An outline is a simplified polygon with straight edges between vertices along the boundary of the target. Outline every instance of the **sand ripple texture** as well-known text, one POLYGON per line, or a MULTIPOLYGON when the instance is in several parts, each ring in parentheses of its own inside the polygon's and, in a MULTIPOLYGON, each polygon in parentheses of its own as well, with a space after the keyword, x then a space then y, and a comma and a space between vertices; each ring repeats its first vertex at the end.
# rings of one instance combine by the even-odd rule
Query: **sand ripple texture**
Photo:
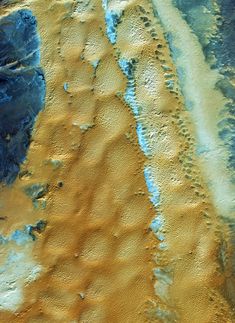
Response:
POLYGON ((112 0, 108 1, 94 0, 27 0, 23 1, 3 1, 0 5, 0 19, 19 10, 30 10, 36 19, 40 43, 40 66, 43 72, 46 86, 45 105, 36 117, 26 158, 22 163, 16 180, 9 185, 2 183, 0 195, 0 251, 0 322, 33 323, 116 323, 168 322, 193 323, 232 323, 235 319, 233 308, 235 303, 233 247, 234 239, 234 190, 229 150, 218 134, 218 125, 228 99, 216 85, 219 72, 206 61, 199 41, 173 1, 167 0, 112 0))

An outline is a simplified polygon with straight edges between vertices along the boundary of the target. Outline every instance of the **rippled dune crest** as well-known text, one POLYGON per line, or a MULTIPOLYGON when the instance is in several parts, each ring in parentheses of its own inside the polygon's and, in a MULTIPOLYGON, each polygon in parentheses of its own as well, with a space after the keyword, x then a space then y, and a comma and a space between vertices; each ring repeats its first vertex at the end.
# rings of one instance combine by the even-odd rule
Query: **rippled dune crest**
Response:
POLYGON ((13 0, 2 0, 0 4, 0 266, 0 322, 57 323, 134 323, 138 322, 221 323, 235 322, 235 171, 234 89, 235 47, 235 5, 233 0, 13 0))

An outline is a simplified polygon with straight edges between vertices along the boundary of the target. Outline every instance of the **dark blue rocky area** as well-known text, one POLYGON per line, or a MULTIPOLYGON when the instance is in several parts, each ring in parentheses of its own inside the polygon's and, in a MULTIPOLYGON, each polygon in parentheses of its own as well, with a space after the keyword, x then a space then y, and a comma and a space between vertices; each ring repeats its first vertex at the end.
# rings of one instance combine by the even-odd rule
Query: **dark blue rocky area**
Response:
POLYGON ((42 69, 40 67, 40 41, 37 30, 37 22, 31 11, 22 9, 0 18, 0 181, 7 184, 13 183, 19 172, 21 163, 25 160, 28 148, 30 144, 31 134, 37 115, 44 106, 45 90, 45 81, 42 69))

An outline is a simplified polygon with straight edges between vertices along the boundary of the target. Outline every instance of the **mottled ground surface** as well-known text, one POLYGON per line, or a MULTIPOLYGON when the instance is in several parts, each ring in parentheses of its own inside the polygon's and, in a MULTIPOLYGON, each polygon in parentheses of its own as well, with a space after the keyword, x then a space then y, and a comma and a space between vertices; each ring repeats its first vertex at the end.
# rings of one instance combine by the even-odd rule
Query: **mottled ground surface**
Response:
POLYGON ((235 238, 234 195, 234 23, 235 9, 232 1, 128 0, 81 0, 28 0, 22 1, 0 1, 0 181, 0 322, 55 323, 154 322, 207 323, 232 323, 235 319, 234 244, 235 238))

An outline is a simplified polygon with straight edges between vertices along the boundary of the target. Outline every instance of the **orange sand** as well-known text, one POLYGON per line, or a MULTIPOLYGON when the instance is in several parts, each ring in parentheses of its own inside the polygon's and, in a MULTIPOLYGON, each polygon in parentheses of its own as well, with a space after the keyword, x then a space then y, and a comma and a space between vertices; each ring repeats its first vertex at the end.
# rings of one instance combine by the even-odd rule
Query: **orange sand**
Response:
POLYGON ((193 130, 178 93, 171 93, 166 87, 162 63, 169 65, 175 73, 160 27, 153 18, 152 9, 147 1, 129 1, 124 17, 118 28, 118 39, 115 47, 110 44, 105 34, 104 13, 100 1, 91 0, 88 11, 83 11, 78 15, 71 15, 75 7, 75 1, 33 0, 21 4, 30 7, 37 18, 42 41, 41 58, 47 84, 46 108, 38 117, 27 159, 21 169, 31 171, 31 176, 25 176, 17 180, 12 188, 2 187, 1 198, 4 202, 2 210, 9 218, 3 224, 5 234, 18 227, 44 219, 48 221, 47 229, 37 236, 34 252, 35 258, 43 267, 43 271, 36 281, 25 287, 23 304, 17 313, 0 312, 0 322, 25 322, 29 323, 76 322, 86 323, 121 322, 159 322, 154 311, 159 306, 176 312, 180 323, 232 322, 229 308, 219 291, 223 283, 223 278, 218 269, 216 254, 219 244, 217 233, 219 223, 199 171, 195 157, 190 164, 189 158, 193 153, 193 130), (143 112, 146 125, 151 129, 158 129, 158 153, 149 161, 161 185, 162 200, 160 210, 166 219, 165 233, 168 249, 160 253, 159 261, 155 259, 158 242, 149 229, 150 222, 157 215, 149 199, 143 173, 145 158, 138 145, 135 128, 135 121, 130 109, 116 93, 125 91, 126 80, 117 63, 117 50, 128 58, 138 57, 136 93, 138 101, 150 104, 143 112), (169 294, 164 301, 154 294, 154 284, 153 269, 157 266, 154 259, 162 266, 170 266, 174 274, 174 281, 169 290, 169 294), (38 183, 49 183, 49 192, 46 197, 47 207, 43 210, 35 210, 30 200, 22 191, 27 184, 38 183), (141 78, 150 61, 157 76, 155 82, 158 94, 149 95, 144 88, 141 78), (149 30, 153 27, 145 28, 140 18, 143 14, 140 9, 141 4, 158 33, 158 39, 154 41, 149 30), (137 37, 131 38, 130 26, 139 32, 142 40, 139 45, 137 37), (95 74, 91 63, 94 59, 101 59, 95 74), (59 160, 61 164, 58 168, 53 167, 51 160, 59 160), (163 48, 156 53, 156 44, 163 44, 163 48), (63 88, 64 82, 68 82, 67 93, 63 88), (63 181, 63 187, 58 187, 58 181, 63 181))

